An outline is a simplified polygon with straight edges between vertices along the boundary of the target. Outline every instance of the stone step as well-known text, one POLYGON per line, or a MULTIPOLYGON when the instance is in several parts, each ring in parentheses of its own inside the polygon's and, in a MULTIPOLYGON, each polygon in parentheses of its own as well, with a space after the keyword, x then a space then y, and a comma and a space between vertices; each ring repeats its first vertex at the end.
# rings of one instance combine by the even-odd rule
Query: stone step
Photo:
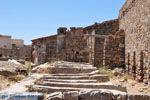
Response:
POLYGON ((82 75, 84 76, 56 76, 46 75, 41 78, 42 79, 64 79, 77 80, 82 80, 80 79, 86 80, 93 79, 98 81, 99 82, 108 82, 109 80, 109 79, 108 75, 94 75, 90 76, 84 75, 86 76, 82 75))
MULTIPOLYGON (((33 92, 34 91, 35 92, 48 93, 60 92, 64 92, 75 91, 90 90, 112 90, 110 89, 105 89, 91 88, 80 88, 66 87, 59 87, 47 86, 35 85, 33 86, 31 91, 33 92)), ((122 92, 121 90, 120 92, 122 92)))
POLYGON ((44 81, 38 84, 44 86, 57 87, 61 87, 59 88, 63 87, 78 88, 85 88, 94 89, 92 88, 97 89, 108 89, 117 90, 121 91, 126 92, 126 87, 118 85, 114 85, 114 84, 108 82, 104 83, 70 83, 56 82, 52 82, 44 81))
POLYGON ((90 73, 97 70, 97 68, 93 67, 86 68, 85 66, 85 68, 83 67, 79 68, 81 67, 49 67, 45 68, 36 68, 31 71, 34 73, 40 73, 55 74, 70 74, 85 73, 90 73))
MULTIPOLYGON (((49 94, 48 93, 45 97, 45 100, 127 100, 127 94, 124 92, 117 91, 113 90, 93 90, 87 91, 87 90, 85 91, 76 91, 62 92, 64 93, 60 92, 56 92, 49 94)), ((143 100, 142 98, 141 100, 143 100)))
POLYGON ((57 79, 46 79, 42 81, 56 82, 58 82, 71 83, 96 83, 98 81, 96 80, 71 80, 57 79))
POLYGON ((83 76, 87 75, 88 76, 92 75, 99 74, 99 70, 94 70, 96 71, 93 71, 89 73, 82 73, 70 74, 62 74, 64 73, 60 74, 50 74, 48 75, 55 76, 83 76))

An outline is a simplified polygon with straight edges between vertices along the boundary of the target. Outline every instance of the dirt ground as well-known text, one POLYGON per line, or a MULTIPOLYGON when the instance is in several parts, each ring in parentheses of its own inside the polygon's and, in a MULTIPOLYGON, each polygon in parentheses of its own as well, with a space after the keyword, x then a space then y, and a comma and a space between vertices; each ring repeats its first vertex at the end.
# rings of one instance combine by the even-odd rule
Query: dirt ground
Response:
POLYGON ((113 77, 115 78, 111 78, 110 81, 116 84, 121 84, 126 86, 127 88, 127 92, 133 94, 150 94, 150 87, 147 85, 143 83, 141 83, 131 79, 124 80, 123 78, 113 77))
POLYGON ((9 80, 7 80, 9 79, 1 75, 0 76, 0 90, 7 88, 9 85, 15 83, 13 82, 9 80))

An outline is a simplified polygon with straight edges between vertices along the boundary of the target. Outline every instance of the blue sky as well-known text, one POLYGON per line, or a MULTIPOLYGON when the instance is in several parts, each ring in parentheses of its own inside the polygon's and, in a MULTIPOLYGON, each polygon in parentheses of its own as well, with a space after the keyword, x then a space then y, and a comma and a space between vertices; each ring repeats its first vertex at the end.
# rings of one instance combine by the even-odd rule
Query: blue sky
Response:
POLYGON ((118 17, 118 15, 119 11, 126 0, 0 0, 0 34, 9 35, 10 35, 14 38, 20 38, 25 40, 25 44, 31 44, 30 40, 40 37, 52 35, 57 33, 57 28, 62 26, 67 27, 84 27, 92 24, 96 22, 101 22, 107 20, 113 19, 118 17))

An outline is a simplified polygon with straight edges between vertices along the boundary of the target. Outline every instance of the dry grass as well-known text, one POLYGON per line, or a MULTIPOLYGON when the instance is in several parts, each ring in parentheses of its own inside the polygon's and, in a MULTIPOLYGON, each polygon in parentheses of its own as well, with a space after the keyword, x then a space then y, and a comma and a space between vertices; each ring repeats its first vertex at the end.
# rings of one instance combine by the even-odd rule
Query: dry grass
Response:
POLYGON ((13 75, 7 76, 9 75, 6 76, 0 75, 0 90, 2 90, 6 88, 12 84, 16 83, 16 82, 21 80, 25 78, 25 76, 23 75, 13 75))
POLYGON ((100 74, 104 74, 109 76, 111 78, 115 77, 112 72, 112 71, 104 67, 100 67, 102 68, 99 68, 100 72, 100 74))
POLYGON ((7 77, 0 75, 0 90, 2 90, 9 86, 9 85, 15 83, 11 81, 7 78, 7 77))
POLYGON ((12 81, 16 82, 21 80, 25 78, 27 76, 21 75, 12 75, 14 76, 10 76, 7 78, 11 81, 12 81))
POLYGON ((27 85, 26 88, 28 88, 29 91, 33 91, 33 85, 27 85))

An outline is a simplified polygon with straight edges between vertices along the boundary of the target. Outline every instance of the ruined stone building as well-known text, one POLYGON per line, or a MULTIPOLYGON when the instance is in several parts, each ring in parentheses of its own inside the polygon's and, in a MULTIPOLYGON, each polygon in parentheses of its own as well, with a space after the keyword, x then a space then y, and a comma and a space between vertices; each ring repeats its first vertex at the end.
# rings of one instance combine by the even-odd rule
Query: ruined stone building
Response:
POLYGON ((7 58, 20 59, 25 60, 27 58, 31 59, 31 46, 28 45, 24 45, 24 40, 18 39, 12 39, 11 36, 4 35, 0 35, 0 58, 7 58))
POLYGON ((40 38, 32 40, 33 44, 32 60, 37 64, 59 60, 71 61, 80 62, 88 62, 96 66, 106 65, 113 66, 119 66, 126 67, 130 73, 132 73, 133 77, 139 80, 145 80, 150 79, 150 0, 127 0, 126 2, 120 11, 118 19, 111 20, 100 23, 96 23, 92 25, 85 27, 72 27, 69 29, 62 27, 59 28, 56 35, 45 37, 40 38))
POLYGON ((114 19, 114 20, 107 21, 102 23, 96 23, 90 26, 84 27, 85 28, 79 27, 72 27, 68 30, 67 28, 63 27, 59 28, 58 31, 57 35, 40 38, 32 40, 33 44, 33 51, 32 53, 33 57, 33 61, 38 64, 42 64, 43 63, 57 60, 61 60, 77 62, 87 62, 91 63, 96 66, 101 65, 109 65, 124 66, 124 33, 123 35, 121 31, 119 31, 119 24, 118 19, 114 19))

